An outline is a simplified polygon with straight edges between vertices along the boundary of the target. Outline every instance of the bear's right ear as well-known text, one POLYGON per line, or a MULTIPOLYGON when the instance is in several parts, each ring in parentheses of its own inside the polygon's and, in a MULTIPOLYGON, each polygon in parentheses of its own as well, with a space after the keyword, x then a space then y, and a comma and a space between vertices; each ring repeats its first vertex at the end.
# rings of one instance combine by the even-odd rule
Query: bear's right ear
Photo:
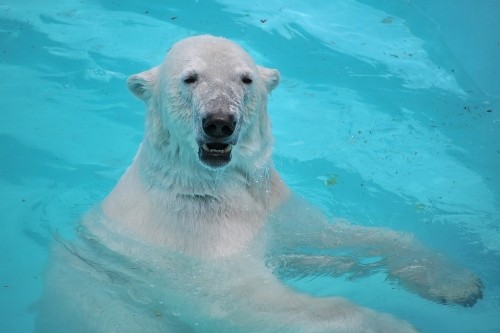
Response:
POLYGON ((151 92, 155 83, 156 83, 158 70, 159 70, 158 66, 150 69, 146 71, 133 75, 128 78, 127 83, 128 88, 133 95, 146 102, 152 94, 151 92))

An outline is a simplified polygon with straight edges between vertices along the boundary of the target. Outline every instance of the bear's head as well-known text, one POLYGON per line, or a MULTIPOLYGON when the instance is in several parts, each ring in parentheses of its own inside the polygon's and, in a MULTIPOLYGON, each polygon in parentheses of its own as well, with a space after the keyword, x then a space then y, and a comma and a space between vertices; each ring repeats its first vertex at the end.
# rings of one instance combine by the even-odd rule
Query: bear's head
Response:
POLYGON ((279 83, 279 71, 257 66, 249 55, 238 45, 224 38, 203 35, 187 38, 177 43, 171 48, 162 64, 144 72, 133 75, 128 79, 128 86, 131 92, 145 102, 148 108, 145 140, 147 144, 157 147, 167 160, 183 160, 182 165, 190 165, 192 160, 206 169, 213 170, 231 166, 244 168, 248 165, 261 166, 269 162, 272 140, 267 109, 267 96, 279 83))

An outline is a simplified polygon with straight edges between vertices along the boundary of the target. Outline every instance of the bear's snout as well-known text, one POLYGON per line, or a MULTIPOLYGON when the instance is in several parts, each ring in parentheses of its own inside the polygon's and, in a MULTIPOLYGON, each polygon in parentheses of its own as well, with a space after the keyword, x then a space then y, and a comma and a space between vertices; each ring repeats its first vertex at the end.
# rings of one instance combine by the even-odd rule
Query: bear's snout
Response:
POLYGON ((203 164, 212 168, 219 168, 227 165, 231 160, 231 152, 238 139, 238 122, 236 116, 230 113, 216 112, 206 114, 201 120, 201 127, 203 135, 198 139, 199 149, 199 159, 203 164))
POLYGON ((214 113, 208 115, 202 119, 202 126, 204 134, 210 139, 219 140, 223 140, 228 138, 232 136, 236 128, 237 123, 234 115, 230 114, 224 114, 214 113))

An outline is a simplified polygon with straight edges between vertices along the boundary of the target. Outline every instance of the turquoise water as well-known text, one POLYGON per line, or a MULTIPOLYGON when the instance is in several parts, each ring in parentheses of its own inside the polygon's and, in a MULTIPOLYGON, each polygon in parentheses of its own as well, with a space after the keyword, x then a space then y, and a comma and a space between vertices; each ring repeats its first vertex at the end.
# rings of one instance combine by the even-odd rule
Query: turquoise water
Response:
POLYGON ((424 332, 500 332, 500 83, 500 6, 497 1, 256 1, 63 1, 3 1, 0 5, 0 175, 0 207, 2 226, 0 237, 0 332, 32 332, 51 238, 49 230, 56 229, 65 237, 71 237, 81 215, 106 195, 132 159, 143 132, 143 105, 128 94, 124 82, 127 76, 158 64, 171 44, 186 36, 203 33, 222 35, 241 43, 260 64, 281 70, 282 84, 272 95, 270 109, 276 141, 275 164, 291 188, 334 217, 342 217, 363 225, 384 226, 411 232, 429 246, 476 272, 485 284, 484 298, 471 308, 440 305, 422 299, 384 280, 383 275, 355 280, 322 278, 286 282, 315 295, 343 295, 362 305, 407 319, 424 332))

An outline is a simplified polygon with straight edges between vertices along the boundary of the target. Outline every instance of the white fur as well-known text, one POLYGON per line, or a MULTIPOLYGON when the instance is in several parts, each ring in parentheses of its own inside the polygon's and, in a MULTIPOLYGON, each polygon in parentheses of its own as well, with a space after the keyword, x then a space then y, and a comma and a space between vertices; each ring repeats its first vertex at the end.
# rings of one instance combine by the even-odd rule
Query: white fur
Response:
POLYGON ((344 223, 328 224, 321 214, 291 194, 274 169, 271 159, 272 138, 267 110, 267 96, 279 83, 279 72, 255 65, 248 53, 226 39, 209 36, 199 36, 186 39, 174 45, 161 65, 130 77, 127 83, 131 92, 146 103, 147 109, 145 136, 133 163, 100 207, 85 218, 79 238, 71 243, 60 241, 54 250, 54 259, 48 270, 46 291, 39 321, 40 330, 46 332, 338 332, 415 332, 411 325, 390 316, 359 307, 342 298, 317 298, 297 293, 280 283, 275 274, 287 276, 366 274, 383 266, 388 268, 388 275, 426 298, 472 305, 481 295, 481 283, 472 273, 452 265, 424 248, 409 236, 385 229, 367 228, 344 223), (238 121, 231 161, 223 167, 215 168, 202 163, 198 157, 199 143, 202 136, 201 118, 213 111, 232 114, 238 121), (379 256, 383 259, 369 267, 358 264, 362 256, 379 256), (302 250, 305 246, 315 248, 322 254, 311 256, 302 250), (330 251, 350 249, 351 255, 333 256, 330 251), (184 83, 185 78, 196 75, 196 83, 184 83), (252 78, 251 84, 242 82, 242 76, 252 78))

